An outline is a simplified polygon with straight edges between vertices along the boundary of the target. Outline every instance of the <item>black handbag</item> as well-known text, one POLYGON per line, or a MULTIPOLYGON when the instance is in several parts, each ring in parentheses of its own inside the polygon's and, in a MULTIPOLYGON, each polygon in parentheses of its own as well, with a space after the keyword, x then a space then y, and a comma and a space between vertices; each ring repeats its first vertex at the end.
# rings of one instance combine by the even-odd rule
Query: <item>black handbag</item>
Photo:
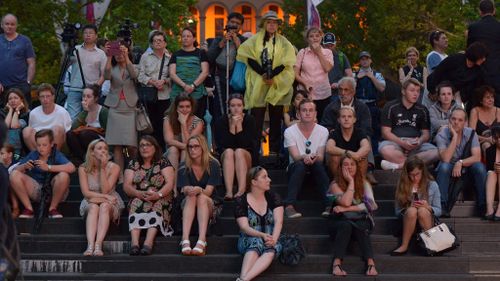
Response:
POLYGON ((294 266, 298 265, 302 259, 306 256, 306 253, 298 234, 281 234, 278 241, 282 246, 282 251, 278 258, 281 263, 285 265, 294 266))
MULTIPOLYGON (((141 83, 139 83, 136 88, 137 88, 137 93, 140 100, 144 103, 154 103, 158 101, 158 90, 156 87, 152 86, 146 86, 141 83)), ((158 79, 161 79, 162 74, 165 60, 165 53, 162 58, 160 70, 159 74, 158 79)))

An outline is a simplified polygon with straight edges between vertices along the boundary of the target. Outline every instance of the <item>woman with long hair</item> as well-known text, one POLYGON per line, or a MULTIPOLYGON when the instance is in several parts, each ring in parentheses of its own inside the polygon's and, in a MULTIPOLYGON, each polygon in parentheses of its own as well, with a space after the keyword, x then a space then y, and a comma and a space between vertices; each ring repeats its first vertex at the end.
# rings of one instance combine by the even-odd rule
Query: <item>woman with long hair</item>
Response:
POLYGON ((21 133, 22 129, 28 125, 29 107, 22 91, 16 88, 10 88, 6 93, 6 104, 4 109, 0 113, 0 117, 3 117, 4 121, 7 126, 7 135, 6 142, 14 147, 14 156, 13 160, 16 162, 20 159, 22 152, 23 147, 22 146, 21 133))
POLYGON ((197 110, 195 111, 195 115, 202 118, 206 108, 206 97, 207 93, 203 83, 209 74, 209 67, 208 58, 205 51, 197 48, 196 35, 194 30, 189 27, 185 27, 182 31, 181 36, 181 42, 182 46, 180 50, 174 53, 170 59, 169 64, 169 72, 171 79, 174 83, 170 95, 171 98, 175 98, 182 93, 185 93, 193 97, 197 102, 197 110))
POLYGON ((81 191, 84 197, 80 205, 80 215, 86 218, 86 231, 88 246, 83 254, 86 256, 100 256, 104 255, 102 248, 103 242, 108 230, 110 221, 118 223, 120 218, 121 212, 124 207, 124 203, 120 196, 115 190, 120 171, 119 166, 109 160, 110 157, 107 143, 102 139, 96 139, 89 144, 85 158, 85 162, 78 168, 78 172, 81 191))
POLYGON ((299 106, 300 102, 305 99, 306 99, 308 95, 307 91, 303 90, 295 90, 292 96, 291 102, 290 103, 288 112, 285 112, 283 116, 285 127, 286 125, 286 129, 294 124, 299 122, 298 116, 299 106))
POLYGON ((303 89, 309 92, 309 98, 315 102, 317 110, 317 119, 321 120, 323 112, 326 107, 330 102, 331 90, 330 84, 328 78, 328 73, 332 68, 334 63, 332 51, 322 47, 321 43, 323 36, 323 31, 316 27, 312 27, 307 30, 305 38, 309 46, 300 50, 297 55, 297 60, 294 66, 295 75, 295 79, 299 84, 299 88, 303 89))
POLYGON ((240 276, 237 280, 242 281, 250 281, 256 277, 269 267, 275 257, 281 253, 282 245, 278 242, 283 225, 284 208, 283 203, 278 195, 270 190, 270 185, 271 181, 266 170, 259 166, 249 169, 246 175, 246 193, 236 199, 235 215, 240 231, 240 236, 238 240, 238 251, 244 256, 240 276))
POLYGON ((210 153, 206 139, 203 135, 197 135, 189 138, 187 145, 187 153, 185 161, 178 170, 177 177, 177 188, 179 193, 183 196, 181 205, 182 209, 182 240, 180 244, 182 254, 187 255, 202 256, 206 254, 207 248, 206 236, 208 227, 210 220, 215 218, 215 213, 216 209, 212 198, 215 194, 215 187, 221 184, 221 172, 219 163, 210 153), (189 237, 195 216, 197 217, 198 225, 198 239, 194 248, 191 248, 189 237))
POLYGON ((108 115, 108 109, 98 104, 98 101, 101 94, 101 87, 97 85, 89 85, 83 90, 82 97, 82 106, 83 110, 73 121, 71 130, 66 133, 66 142, 71 149, 71 153, 78 158, 79 161, 84 161, 85 155, 85 151, 92 140, 101 138, 105 135, 108 115))
POLYGON ((262 16, 259 26, 262 29, 239 46, 237 60, 244 63, 248 66, 245 75, 246 80, 245 105, 247 109, 251 109, 251 113, 254 117, 256 121, 257 130, 262 131, 266 109, 269 108, 270 130, 270 153, 277 155, 281 148, 281 122, 283 114, 283 106, 289 104, 292 96, 292 85, 295 78, 293 67, 296 60, 295 49, 293 45, 282 35, 278 32, 278 28, 282 21, 274 11, 270 11, 262 16), (264 61, 263 62, 263 58, 268 58, 264 61))
POLYGON ((121 53, 117 55, 111 56, 109 48, 109 42, 105 46, 107 57, 107 62, 105 67, 104 78, 110 80, 111 86, 110 91, 105 100, 105 105, 110 108, 107 122, 106 139, 107 144, 113 147, 114 162, 119 165, 122 172, 124 169, 125 155, 129 154, 132 159, 136 155, 137 147, 137 131, 135 126, 136 120, 136 106, 138 97, 134 80, 137 78, 138 74, 134 66, 131 61, 131 56, 128 47, 121 45, 120 47, 121 53))
POLYGON ((229 98, 229 114, 223 116, 216 124, 217 147, 218 151, 221 156, 224 180, 226 190, 225 199, 230 201, 233 197, 233 188, 235 176, 237 181, 237 192, 234 197, 242 196, 245 191, 246 184, 245 180, 248 169, 258 162, 259 138, 256 128, 254 118, 250 115, 244 113, 244 103, 242 94, 232 94, 229 98))
POLYGON ((495 106, 495 90, 492 86, 484 85, 475 90, 475 97, 479 103, 474 107, 473 107, 469 115, 469 127, 476 131, 481 145, 481 150, 483 154, 488 148, 492 146, 493 142, 491 131, 491 128, 495 125, 500 124, 500 108, 495 106))
POLYGON ((441 204, 440 193, 438 185, 427 170, 425 162, 416 156, 411 156, 406 161, 403 167, 402 172, 397 187, 395 195, 395 205, 396 215, 402 219, 403 225, 402 241, 400 246, 390 253, 391 255, 398 256, 406 254, 412 236, 415 231, 417 222, 424 231, 430 229, 433 225, 433 215, 439 217, 441 214, 441 204))
POLYGON ((350 212, 357 212, 364 214, 377 209, 371 186, 364 177, 357 162, 348 155, 341 157, 339 166, 338 179, 331 184, 331 192, 335 197, 335 207, 332 208, 331 230, 332 234, 335 233, 334 250, 334 257, 332 274, 336 276, 346 276, 347 272, 342 267, 342 262, 346 252, 351 236, 355 237, 361 249, 363 258, 367 264, 366 276, 376 276, 378 273, 375 267, 374 257, 369 233, 371 230, 371 224, 370 219, 366 217, 355 220, 351 220, 343 213, 350 212))
POLYGON ((165 141, 168 146, 166 154, 170 162, 177 171, 180 161, 184 161, 186 154, 186 146, 189 138, 196 135, 202 134, 204 126, 203 120, 194 115, 196 103, 193 97, 185 94, 182 94, 176 97, 171 109, 167 116, 164 119, 163 125, 164 129, 164 137, 165 141))
POLYGON ((130 255, 151 255, 154 241, 159 228, 164 237, 172 234, 169 230, 171 216, 173 196, 173 186, 175 174, 174 169, 167 159, 162 156, 162 150, 155 138, 149 135, 145 135, 140 138, 139 145, 139 153, 136 159, 130 161, 125 173, 123 188, 126 193, 130 198, 128 205, 129 211, 129 229, 131 233, 131 246, 130 255), (142 249, 139 248, 139 240, 142 229, 146 229, 146 237, 142 249))

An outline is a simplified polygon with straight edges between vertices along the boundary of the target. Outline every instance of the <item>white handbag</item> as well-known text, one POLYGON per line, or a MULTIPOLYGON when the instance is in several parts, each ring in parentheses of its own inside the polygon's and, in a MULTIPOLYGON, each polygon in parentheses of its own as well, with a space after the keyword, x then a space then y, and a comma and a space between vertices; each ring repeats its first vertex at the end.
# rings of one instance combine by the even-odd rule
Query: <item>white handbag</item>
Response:
POLYGON ((420 233, 419 238, 422 244, 422 246, 426 251, 429 256, 437 255, 453 249, 458 246, 457 240, 454 234, 449 230, 448 226, 444 223, 441 223, 427 230, 420 233))

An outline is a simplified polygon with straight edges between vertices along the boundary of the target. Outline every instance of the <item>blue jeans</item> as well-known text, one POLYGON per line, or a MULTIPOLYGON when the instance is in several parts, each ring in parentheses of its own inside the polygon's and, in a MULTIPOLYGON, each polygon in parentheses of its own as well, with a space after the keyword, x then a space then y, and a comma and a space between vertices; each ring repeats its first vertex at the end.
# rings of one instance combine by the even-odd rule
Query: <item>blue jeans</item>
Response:
POLYGON ((325 206, 328 205, 328 198, 326 197, 326 193, 328 189, 329 179, 327 175, 326 170, 323 164, 319 162, 315 162, 311 165, 307 165, 302 161, 297 161, 292 163, 288 167, 288 189, 287 198, 285 201, 287 205, 292 205, 296 203, 298 194, 302 186, 305 177, 307 172, 309 171, 316 184, 316 188, 320 193, 322 199, 325 204, 325 206))
POLYGON ((82 91, 78 91, 70 90, 67 95, 66 104, 65 102, 65 107, 69 114, 70 114, 71 120, 75 120, 80 112, 83 110, 81 102, 82 102, 82 91))
MULTIPOLYGON (((462 177, 467 177, 467 180, 471 181, 472 179, 475 187, 476 195, 476 206, 481 207, 485 206, 486 199, 485 195, 487 172, 485 166, 480 162, 475 162, 472 166, 466 167, 462 170, 462 177), (465 170, 465 174, 463 173, 465 170)), ((449 163, 440 162, 437 168, 437 175, 436 180, 439 186, 440 191, 441 195, 441 203, 448 203, 448 192, 450 181, 452 177, 452 172, 454 165, 449 163)))

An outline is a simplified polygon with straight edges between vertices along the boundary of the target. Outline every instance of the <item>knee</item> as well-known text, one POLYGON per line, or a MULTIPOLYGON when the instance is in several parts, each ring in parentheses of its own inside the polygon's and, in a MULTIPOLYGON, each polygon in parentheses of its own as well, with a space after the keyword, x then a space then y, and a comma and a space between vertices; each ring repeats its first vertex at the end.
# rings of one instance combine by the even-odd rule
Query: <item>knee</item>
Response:
POLYGON ((99 210, 102 212, 109 212, 111 208, 111 205, 108 203, 101 203, 99 206, 99 210))
POLYGON ((24 138, 26 140, 32 138, 30 137, 34 137, 35 131, 32 127, 27 127, 22 130, 23 139, 24 138))
POLYGON ((478 173, 482 174, 486 174, 486 170, 484 165, 480 162, 475 162, 471 167, 471 169, 474 174, 478 173))
POLYGON ((229 161, 233 160, 234 162, 235 152, 234 150, 229 148, 229 149, 224 150, 223 154, 222 158, 223 156, 223 158, 224 163, 225 161, 229 161))
POLYGON ((242 158, 246 156, 248 152, 248 151, 242 148, 238 148, 233 152, 235 153, 235 157, 240 158, 242 158))
POLYGON ((65 135, 65 128, 59 125, 57 125, 52 128, 52 132, 53 131, 55 137, 60 137, 64 135, 65 135))
POLYGON ((201 206, 201 204, 205 204, 207 203, 209 198, 205 195, 201 194, 196 197, 196 201, 198 206, 201 206))
POLYGON ((450 174, 453 168, 453 166, 449 163, 444 162, 440 162, 438 168, 438 174, 442 174, 446 175, 450 174))
POLYGON ((305 173, 306 167, 306 166, 303 161, 299 161, 301 160, 295 162, 290 165, 289 170, 292 174, 303 173, 305 173))
POLYGON ((93 203, 89 203, 88 210, 89 213, 97 213, 99 209, 99 206, 98 205, 93 203))
POLYGON ((429 210, 428 210, 424 208, 419 208, 417 211, 417 215, 419 219, 425 219, 430 217, 430 213, 429 210))
POLYGON ((416 208, 412 207, 408 207, 406 211, 404 217, 406 219, 411 220, 415 220, 417 217, 418 212, 416 208))

